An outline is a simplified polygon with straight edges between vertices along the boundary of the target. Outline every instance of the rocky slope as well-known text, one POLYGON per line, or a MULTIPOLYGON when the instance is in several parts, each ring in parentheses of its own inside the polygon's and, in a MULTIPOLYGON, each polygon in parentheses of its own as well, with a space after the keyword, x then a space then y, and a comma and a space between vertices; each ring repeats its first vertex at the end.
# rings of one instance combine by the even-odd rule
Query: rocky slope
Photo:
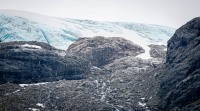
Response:
POLYGON ((199 111, 200 109, 200 55, 200 19, 199 17, 190 21, 177 30, 173 37, 168 41, 167 60, 164 68, 163 79, 161 83, 160 98, 161 96, 163 110, 186 111, 199 111))
MULTIPOLYGON (((41 110, 80 110, 84 111, 93 110, 103 110, 101 111, 109 110, 118 111, 129 110, 133 111, 158 110, 157 107, 159 100, 157 95, 159 87, 157 77, 154 72, 153 69, 162 63, 163 59, 159 55, 157 59, 153 57, 147 61, 137 57, 137 55, 144 53, 144 49, 137 45, 129 41, 122 38, 114 38, 96 37, 92 38, 83 38, 71 45, 66 53, 73 54, 69 57, 62 57, 57 54, 61 53, 55 53, 56 49, 49 50, 41 46, 45 44, 28 42, 26 43, 30 45, 37 45, 41 47, 45 53, 40 57, 36 50, 40 49, 27 47, 29 51, 25 52, 33 54, 40 60, 46 53, 47 57, 54 57, 67 66, 59 70, 62 71, 73 69, 75 74, 69 72, 65 74, 65 77, 70 75, 77 77, 81 80, 62 80, 66 78, 59 78, 61 81, 56 81, 47 83, 33 84, 19 84, 21 85, 13 84, 6 84, 0 85, 0 106, 1 110, 32 110, 36 109, 41 110), (87 56, 94 52, 92 55, 97 55, 95 56, 87 56), (91 62, 93 63, 89 65, 87 61, 91 62), (80 58, 84 58, 88 60, 78 59, 80 58), (69 63, 64 63, 69 60, 69 63), (106 55, 107 50, 108 55, 106 55), (109 52, 111 53, 109 57, 109 52), (103 56, 96 56, 101 55, 103 56), (146 73, 151 72, 153 73, 146 73)), ((24 47, 18 47, 16 46, 25 44, 21 42, 16 44, 10 43, 4 44, 5 53, 8 52, 17 56, 19 52, 24 53, 24 47), (8 50, 18 50, 18 52, 12 52, 8 50)), ((20 55, 21 59, 15 59, 15 62, 19 61, 28 64, 24 58, 25 55, 20 55)), ((45 65, 52 64, 56 65, 50 61, 45 65)), ((12 66, 14 64, 5 64, 8 66, 12 66)), ((7 59, 1 59, 6 61, 2 63, 6 63, 7 59)), ((52 77, 54 73, 53 73, 48 76, 52 77)), ((25 80, 20 83, 27 83, 25 80)), ((40 75, 42 73, 36 73, 36 75, 40 75)), ((38 66, 38 63, 32 64, 38 66)), ((50 69, 55 67, 47 67, 50 69)), ((10 56, 7 57, 10 61, 10 56)), ((44 71, 49 71, 44 68, 44 71)))

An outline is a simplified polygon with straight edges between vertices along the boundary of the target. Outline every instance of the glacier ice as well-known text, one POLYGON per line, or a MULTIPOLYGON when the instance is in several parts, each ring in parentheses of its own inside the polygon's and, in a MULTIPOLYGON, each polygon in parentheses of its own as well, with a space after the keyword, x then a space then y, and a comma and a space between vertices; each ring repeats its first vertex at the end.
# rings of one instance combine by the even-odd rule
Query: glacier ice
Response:
POLYGON ((84 37, 104 36, 107 37, 122 37, 131 41, 136 44, 140 45, 146 52, 138 56, 139 57, 145 59, 149 59, 150 57, 149 51, 150 49, 148 45, 153 44, 166 45, 168 40, 175 33, 175 29, 168 27, 158 25, 148 24, 121 22, 109 22, 103 21, 83 20, 64 18, 56 18, 38 14, 25 12, 15 11, 5 11, 0 10, 0 40, 5 42, 14 41, 35 41, 44 42, 49 44, 59 49, 66 50, 68 46, 78 39, 84 37))

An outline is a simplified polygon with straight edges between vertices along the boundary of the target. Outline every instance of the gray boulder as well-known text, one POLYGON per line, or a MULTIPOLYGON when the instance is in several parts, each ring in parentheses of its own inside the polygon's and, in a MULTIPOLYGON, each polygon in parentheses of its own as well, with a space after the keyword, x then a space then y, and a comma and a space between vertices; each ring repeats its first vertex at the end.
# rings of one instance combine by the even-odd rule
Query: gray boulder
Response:
POLYGON ((139 54, 144 52, 144 49, 128 40, 122 38, 116 37, 104 38, 106 37, 97 36, 99 37, 88 38, 84 38, 80 39, 72 44, 73 45, 70 45, 67 51, 71 52, 72 53, 77 54, 89 60, 94 66, 101 67, 112 62, 113 60, 121 58, 127 56, 136 56, 139 54))
POLYGON ((148 46, 150 47, 150 51, 151 52, 149 52, 151 56, 151 57, 156 58, 163 58, 163 61, 166 57, 166 53, 167 49, 166 51, 167 47, 164 45, 156 45, 152 44, 148 46))

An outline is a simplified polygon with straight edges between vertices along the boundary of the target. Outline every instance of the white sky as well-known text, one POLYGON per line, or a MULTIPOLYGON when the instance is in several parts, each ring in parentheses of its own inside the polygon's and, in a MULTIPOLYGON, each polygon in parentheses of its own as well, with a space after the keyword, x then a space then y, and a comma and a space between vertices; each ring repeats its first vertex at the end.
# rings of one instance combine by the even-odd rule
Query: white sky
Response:
POLYGON ((43 14, 52 16, 70 18, 83 19, 87 19, 105 21, 115 21, 132 22, 147 23, 163 25, 172 27, 177 28, 184 24, 192 18, 200 16, 200 0, 0 0, 0 9, 7 9, 18 10, 29 11, 43 14))

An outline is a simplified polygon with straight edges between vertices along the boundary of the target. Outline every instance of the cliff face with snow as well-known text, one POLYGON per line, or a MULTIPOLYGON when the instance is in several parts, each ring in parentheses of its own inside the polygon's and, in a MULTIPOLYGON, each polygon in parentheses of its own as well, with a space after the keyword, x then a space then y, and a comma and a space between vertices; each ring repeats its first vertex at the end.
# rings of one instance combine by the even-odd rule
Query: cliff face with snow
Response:
POLYGON ((67 49, 69 45, 79 38, 86 37, 102 36, 107 37, 122 37, 133 42, 134 43, 142 47, 146 52, 138 56, 146 59, 150 58, 150 53, 149 55, 150 48, 148 45, 152 44, 161 45, 166 45, 167 41, 173 34, 175 30, 171 28, 157 25, 145 24, 134 23, 118 22, 106 22, 100 21, 84 20, 57 18, 47 16, 34 13, 18 11, 6 10, 0 10, 0 38, 3 42, 16 41, 35 41, 44 42, 49 44, 57 48, 65 50, 67 49))

